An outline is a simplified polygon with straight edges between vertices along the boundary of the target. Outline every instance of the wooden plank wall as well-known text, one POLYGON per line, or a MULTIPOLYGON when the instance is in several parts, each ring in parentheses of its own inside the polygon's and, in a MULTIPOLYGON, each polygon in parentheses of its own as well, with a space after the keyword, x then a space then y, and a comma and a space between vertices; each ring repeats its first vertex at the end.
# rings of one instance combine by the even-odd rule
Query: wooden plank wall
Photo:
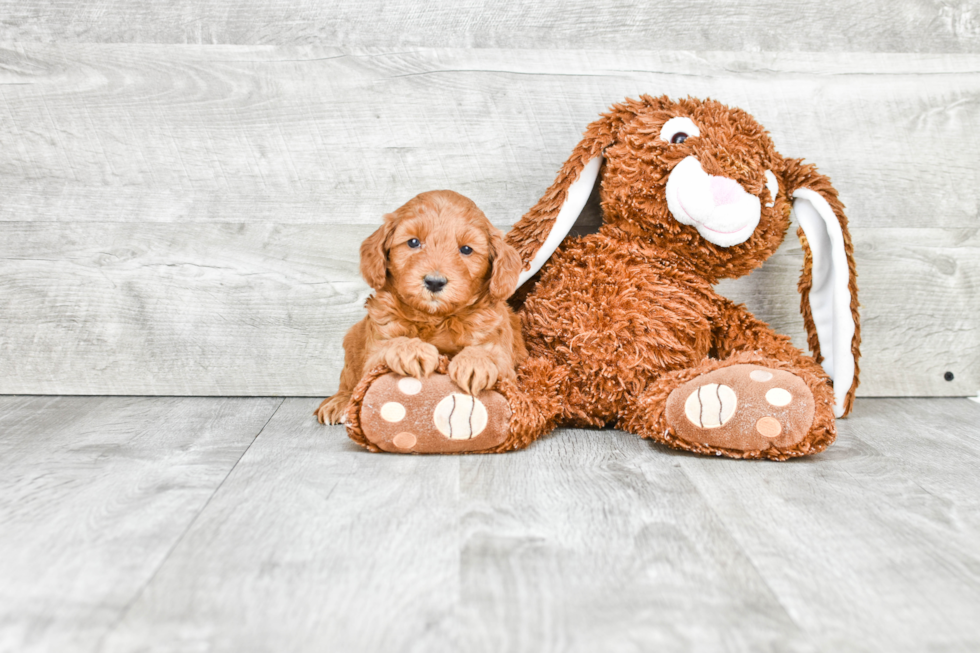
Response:
MULTIPOLYGON (((977 2, 774 2, 668 1, 641 8, 627 3, 456 3, 366 2, 344 7, 301 0, 93 2, 2 0, 0 9, 0 394, 326 395, 334 390, 342 361, 341 336, 360 315, 368 289, 357 274, 357 246, 384 214, 423 189, 452 188, 472 197, 501 228, 513 224, 547 187, 588 123, 613 102, 639 93, 709 96, 749 110, 770 130, 782 154, 811 160, 833 179, 849 209, 860 277, 864 330, 861 395, 973 395, 980 389, 980 7, 977 2)), ((721 288, 803 345, 795 284, 802 258, 798 243, 791 239, 762 270, 721 288)))

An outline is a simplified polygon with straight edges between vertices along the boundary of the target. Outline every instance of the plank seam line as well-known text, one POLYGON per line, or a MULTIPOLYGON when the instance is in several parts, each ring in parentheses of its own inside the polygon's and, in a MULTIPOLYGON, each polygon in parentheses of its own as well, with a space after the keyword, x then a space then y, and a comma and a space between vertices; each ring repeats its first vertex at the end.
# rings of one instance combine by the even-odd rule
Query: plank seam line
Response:
POLYGON ((687 471, 682 463, 679 468, 684 476, 705 503, 712 516, 721 524, 729 536, 749 563, 759 579, 764 585, 786 616, 802 635, 812 634, 797 621, 756 563, 746 548, 726 522, 716 510, 708 498, 687 471))
POLYGON ((98 652, 103 651, 106 640, 116 630, 158 575, 174 552, 202 515, 254 443, 278 412, 285 400, 284 396, 275 407, 267 420, 258 431, 222 479, 167 552, 146 581, 139 589, 114 621, 104 632, 94 650, 98 652))

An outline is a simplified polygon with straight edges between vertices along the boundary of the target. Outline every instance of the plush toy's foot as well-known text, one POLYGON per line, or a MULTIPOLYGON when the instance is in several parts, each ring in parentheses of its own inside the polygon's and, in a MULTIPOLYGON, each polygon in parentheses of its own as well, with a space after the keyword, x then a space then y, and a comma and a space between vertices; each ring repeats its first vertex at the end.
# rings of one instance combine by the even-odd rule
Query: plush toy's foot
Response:
POLYGON ((360 431, 354 439, 370 449, 399 453, 475 453, 496 450, 507 440, 511 409, 506 399, 496 391, 484 391, 475 397, 463 392, 444 374, 434 374, 422 380, 397 375, 390 372, 379 376, 370 383, 359 405, 351 408, 358 411, 357 427, 360 431))
POLYGON ((710 450, 745 454, 762 453, 762 457, 786 457, 782 452, 791 451, 809 436, 814 419, 815 407, 814 396, 805 382, 798 376, 788 371, 749 364, 740 364, 721 368, 696 377, 675 388, 668 396, 665 415, 667 425, 673 433, 674 445, 697 451, 710 450), (776 455, 765 455, 769 449, 776 455))
POLYGON ((522 386, 536 392, 518 391, 518 383, 509 378, 499 379, 493 389, 474 397, 461 391, 448 377, 449 359, 441 355, 436 373, 421 380, 392 373, 386 366, 380 366, 367 373, 354 389, 346 414, 348 435, 353 441, 374 452, 459 454, 464 453, 498 453, 523 449, 552 429, 561 405, 554 391, 566 376, 566 371, 545 360, 529 358, 517 371, 522 386))

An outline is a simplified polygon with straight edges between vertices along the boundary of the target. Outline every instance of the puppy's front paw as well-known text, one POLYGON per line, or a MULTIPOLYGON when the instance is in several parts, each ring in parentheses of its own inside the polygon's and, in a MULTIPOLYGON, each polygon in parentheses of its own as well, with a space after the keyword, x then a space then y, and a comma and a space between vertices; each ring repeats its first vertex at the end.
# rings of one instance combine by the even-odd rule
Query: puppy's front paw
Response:
POLYGON ((417 338, 403 338, 393 339, 385 352, 384 363, 396 374, 418 378, 425 378, 432 374, 438 366, 439 360, 439 352, 436 347, 417 338))
POLYGON ((496 362, 490 353, 480 349, 465 348, 449 363, 448 374, 454 383, 470 395, 478 395, 481 391, 492 388, 497 380, 499 372, 496 362))
POLYGON ((344 420, 347 407, 350 399, 350 395, 343 395, 337 394, 323 400, 318 408, 314 413, 320 424, 341 424, 344 420))

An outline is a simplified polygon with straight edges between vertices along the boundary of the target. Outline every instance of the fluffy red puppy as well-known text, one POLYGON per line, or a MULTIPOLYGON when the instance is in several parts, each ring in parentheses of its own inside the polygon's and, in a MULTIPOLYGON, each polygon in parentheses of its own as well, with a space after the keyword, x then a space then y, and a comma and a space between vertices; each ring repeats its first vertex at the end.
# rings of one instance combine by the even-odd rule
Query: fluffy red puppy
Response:
POLYGON ((446 190, 422 193, 385 217, 383 225, 361 244, 361 274, 376 293, 366 301, 367 316, 353 327, 344 338, 345 362, 337 394, 324 400, 315 413, 320 423, 341 424, 354 388, 366 372, 383 363, 396 373, 419 378, 430 376, 437 367, 441 353, 451 357, 449 376, 463 391, 474 395, 493 386, 499 378, 515 379, 515 368, 526 356, 519 321, 505 301, 514 292, 522 263, 516 250, 504 242, 503 232, 493 226, 483 213, 468 197, 446 190))

